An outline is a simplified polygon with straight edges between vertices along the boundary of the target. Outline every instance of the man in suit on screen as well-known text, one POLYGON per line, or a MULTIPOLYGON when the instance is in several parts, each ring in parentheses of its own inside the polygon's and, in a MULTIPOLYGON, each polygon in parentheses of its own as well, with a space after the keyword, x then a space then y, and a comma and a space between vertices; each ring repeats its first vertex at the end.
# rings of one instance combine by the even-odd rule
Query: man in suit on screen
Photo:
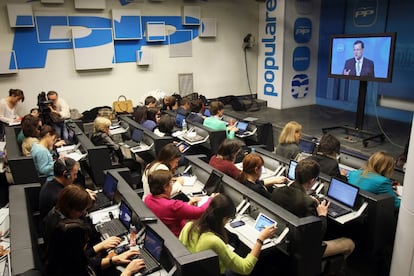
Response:
POLYGON ((368 59, 363 56, 364 46, 364 42, 360 40, 358 40, 354 42, 353 47, 354 57, 350 59, 348 59, 345 63, 343 74, 353 76, 374 77, 374 63, 373 61, 368 59))

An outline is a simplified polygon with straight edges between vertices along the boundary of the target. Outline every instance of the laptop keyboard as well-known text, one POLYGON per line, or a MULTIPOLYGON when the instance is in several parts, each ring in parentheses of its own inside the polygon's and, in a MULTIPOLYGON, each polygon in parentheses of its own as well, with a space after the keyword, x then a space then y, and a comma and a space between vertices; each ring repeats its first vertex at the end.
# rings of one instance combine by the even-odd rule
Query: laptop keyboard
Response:
POLYGON ((125 227, 121 222, 120 220, 116 219, 117 220, 112 220, 104 223, 98 226, 99 231, 101 234, 106 233, 109 237, 114 236, 120 236, 126 233, 127 231, 125 227))
POLYGON ((351 212, 351 210, 344 209, 344 208, 338 205, 331 201, 330 205, 328 209, 328 215, 329 215, 334 218, 344 215, 351 212))
POLYGON ((139 272, 143 275, 146 275, 151 273, 159 268, 159 264, 154 260, 150 254, 145 251, 147 250, 140 250, 140 254, 143 259, 144 259, 145 263, 145 268, 139 272))
POLYGON ((128 141, 124 141, 124 145, 125 144, 130 147, 132 147, 130 148, 138 146, 141 144, 132 140, 126 140, 128 141))

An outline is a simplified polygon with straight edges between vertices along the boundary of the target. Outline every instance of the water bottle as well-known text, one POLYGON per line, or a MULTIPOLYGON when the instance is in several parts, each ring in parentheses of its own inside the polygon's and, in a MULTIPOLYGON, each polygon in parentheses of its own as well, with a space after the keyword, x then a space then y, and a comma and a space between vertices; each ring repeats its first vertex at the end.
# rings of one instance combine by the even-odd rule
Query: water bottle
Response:
POLYGON ((182 131, 186 132, 187 130, 187 124, 185 119, 183 119, 182 124, 182 131))
POLYGON ((130 246, 133 247, 131 246, 136 246, 136 237, 137 239, 136 234, 137 234, 136 227, 133 225, 131 225, 130 228, 130 246))

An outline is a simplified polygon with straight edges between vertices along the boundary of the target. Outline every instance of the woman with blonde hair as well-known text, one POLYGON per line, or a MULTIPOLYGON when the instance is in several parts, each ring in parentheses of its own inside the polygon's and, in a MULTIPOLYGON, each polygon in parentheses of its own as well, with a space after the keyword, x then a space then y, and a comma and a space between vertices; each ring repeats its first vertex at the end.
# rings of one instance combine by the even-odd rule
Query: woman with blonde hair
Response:
POLYGON ((112 140, 109 130, 112 122, 108 118, 99 116, 94 120, 94 131, 91 137, 91 140, 95 146, 101 146, 106 145, 110 150, 111 161, 114 163, 122 163, 123 159, 122 152, 119 145, 112 140))
POLYGON ((363 190, 376 194, 389 194, 394 196, 395 207, 399 208, 400 204, 400 200, 397 196, 392 187, 392 180, 389 178, 393 175, 395 161, 392 156, 382 151, 379 151, 371 155, 364 167, 358 170, 352 171, 349 173, 348 180, 350 183, 359 187, 363 190))
POLYGON ((276 149, 276 154, 283 157, 290 159, 295 159, 297 155, 298 155, 300 151, 299 147, 299 143, 301 136, 302 130, 302 126, 298 122, 294 121, 289 121, 284 127, 279 137, 279 143, 276 149))

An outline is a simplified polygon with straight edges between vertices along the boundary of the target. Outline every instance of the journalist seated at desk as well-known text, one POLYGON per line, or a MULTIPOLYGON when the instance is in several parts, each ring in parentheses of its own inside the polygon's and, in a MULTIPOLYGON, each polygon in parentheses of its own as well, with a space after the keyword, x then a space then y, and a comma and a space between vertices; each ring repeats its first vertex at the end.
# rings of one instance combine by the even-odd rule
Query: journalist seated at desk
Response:
POLYGON ((340 152, 340 143, 338 139, 332 135, 328 133, 328 134, 323 135, 319 143, 318 150, 316 154, 308 158, 316 161, 320 166, 320 170, 321 172, 333 177, 338 177, 342 179, 346 180, 346 177, 341 175, 339 168, 338 161, 339 156, 340 152))
POLYGON ((376 194, 391 194, 394 198, 394 204, 396 208, 400 207, 400 200, 396 193, 393 189, 391 177, 394 171, 395 160, 392 156, 384 152, 380 151, 370 156, 364 167, 358 170, 352 171, 349 173, 348 178, 349 183, 357 186, 363 190, 376 194))
MULTIPOLYGON (((56 203, 57 198, 59 193, 67 186, 74 183, 77 179, 78 174, 80 166, 78 162, 71 158, 65 157, 56 160, 53 166, 54 176, 52 180, 46 182, 42 187, 40 191, 39 198, 39 205, 40 215, 43 219, 56 203)), ((91 190, 87 190, 89 193, 92 200, 95 200, 95 195, 91 190)))
POLYGON ((219 147, 216 155, 212 156, 209 162, 209 165, 218 170, 236 179, 240 174, 240 170, 236 167, 234 163, 238 154, 241 152, 242 147, 244 144, 239 140, 235 140, 225 139, 219 147))
POLYGON ((162 170, 158 170, 151 173, 148 177, 148 181, 151 194, 147 195, 144 201, 148 208, 178 237, 187 220, 191 220, 199 218, 204 211, 206 210, 215 194, 213 194, 202 206, 196 206, 200 199, 199 197, 192 197, 188 203, 180 200, 171 199, 172 185, 173 187, 172 175, 170 171, 162 170))
POLYGON ((88 207, 92 204, 88 193, 81 187, 74 185, 69 185, 63 189, 58 198, 56 205, 49 213, 46 219, 46 229, 45 233, 46 251, 46 275, 117 275, 121 274, 115 268, 115 266, 122 265, 128 265, 123 275, 134 275, 129 273, 136 272, 144 267, 143 261, 137 266, 131 262, 130 258, 138 254, 138 250, 131 250, 116 256, 111 250, 108 255, 106 251, 111 249, 118 245, 122 240, 118 237, 111 237, 105 240, 94 243, 95 240, 93 226, 85 220, 84 216, 88 207))
POLYGON ((162 114, 158 124, 155 128, 153 133, 160 137, 168 136, 172 136, 175 124, 175 118, 172 116, 168 114, 162 114))
MULTIPOLYGON (((170 171, 174 175, 181 157, 181 152, 174 143, 169 143, 162 148, 159 153, 156 159, 147 166, 142 176, 143 190, 143 201, 147 195, 150 194, 150 188, 148 182, 148 176, 153 172, 157 170, 161 170, 170 171)), ((184 180, 181 176, 176 178, 173 178, 174 182, 171 193, 173 197, 178 194, 181 190, 184 180)))
POLYGON ((282 131, 279 136, 278 143, 276 150, 276 154, 285 158, 290 159, 295 159, 300 152, 299 143, 301 136, 302 130, 302 126, 298 122, 294 121, 289 121, 284 127, 282 131))
POLYGON ((263 158, 258 154, 254 153, 250 153, 245 156, 243 160, 243 169, 240 175, 237 180, 246 186, 260 194, 269 199, 271 198, 271 191, 273 191, 273 184, 283 184, 287 182, 287 178, 283 176, 275 176, 260 180, 263 168, 264 162, 263 158))
POLYGON ((113 166, 124 166, 130 169, 131 172, 140 172, 141 168, 140 164, 131 158, 124 158, 122 151, 119 144, 113 141, 109 134, 109 130, 111 125, 111 121, 105 117, 97 117, 94 121, 94 132, 92 135, 91 140, 95 146, 107 146, 110 150, 110 156, 111 162, 113 166))
POLYGON ((21 146, 22 150, 22 154, 25 156, 30 156, 31 154, 31 149, 34 143, 39 143, 39 141, 40 131, 42 127, 42 123, 41 119, 30 114, 23 116, 22 123, 22 130, 23 138, 21 146))
POLYGON ((258 235, 257 240, 249 254, 243 258, 231 250, 227 244, 228 240, 227 234, 225 228, 225 224, 229 222, 236 215, 236 208, 231 198, 223 194, 219 194, 213 198, 209 206, 199 219, 193 222, 187 223, 183 229, 179 237, 180 240, 190 252, 194 253, 210 249, 214 251, 219 257, 220 274, 225 274, 227 270, 244 275, 250 274, 255 266, 258 260, 264 240, 275 235, 276 229, 272 226, 264 228, 258 235))
MULTIPOLYGON (((327 214, 329 203, 325 199, 321 202, 307 194, 311 189, 319 175, 320 170, 317 162, 309 159, 305 159, 298 162, 295 171, 295 181, 292 185, 279 188, 275 188, 272 194, 271 200, 280 206, 284 208, 298 217, 317 216, 322 220, 322 231, 321 235, 324 236, 327 228, 327 214)), ((342 254, 346 257, 352 253, 355 247, 354 242, 348 238, 342 237, 332 240, 324 241, 327 245, 323 255, 324 257, 342 254)))
POLYGON ((214 130, 222 130, 226 131, 227 138, 232 139, 234 139, 234 135, 239 130, 234 126, 229 125, 228 127, 226 124, 227 123, 223 121, 222 118, 224 114, 224 106, 222 102, 218 101, 215 101, 210 104, 210 110, 211 116, 207 118, 204 119, 203 125, 210 128, 214 130))
MULTIPOLYGON (((54 161, 53 155, 52 151, 58 137, 56 131, 52 127, 48 125, 43 125, 40 131, 40 137, 39 142, 32 145, 31 151, 31 155, 37 171, 39 175, 43 175, 47 177, 46 180, 49 181, 53 179, 54 175, 53 171, 54 161)), ((62 139, 62 145, 64 142, 62 139)), ((60 144, 57 145, 60 146, 60 144)))
POLYGON ((94 121, 94 131, 91 137, 91 141, 92 141, 94 145, 98 146, 103 145, 107 146, 110 150, 111 161, 114 163, 118 163, 122 162, 123 158, 122 152, 119 145, 113 141, 109 134, 109 130, 111 125, 111 121, 105 117, 97 117, 94 121))

